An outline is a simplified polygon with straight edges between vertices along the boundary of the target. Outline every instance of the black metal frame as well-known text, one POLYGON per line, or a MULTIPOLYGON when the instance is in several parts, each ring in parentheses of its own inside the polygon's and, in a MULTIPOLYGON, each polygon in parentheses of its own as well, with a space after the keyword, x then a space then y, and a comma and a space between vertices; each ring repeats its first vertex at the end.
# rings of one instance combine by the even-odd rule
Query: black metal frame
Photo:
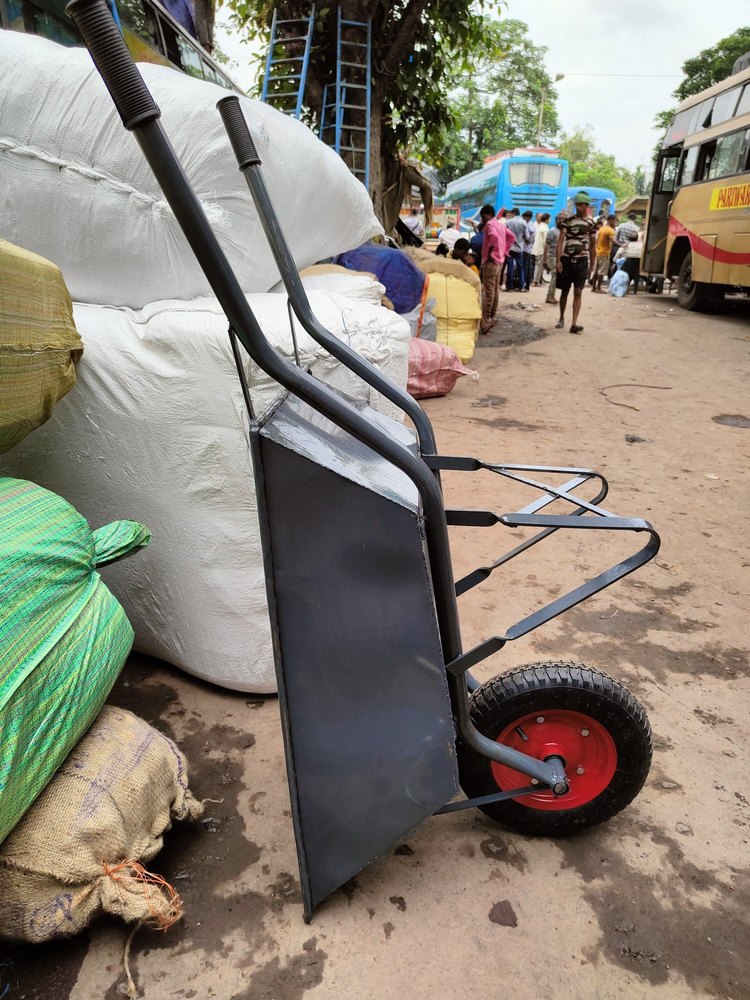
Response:
MULTIPOLYGON (((324 328, 312 313, 292 258, 275 217, 259 168, 260 160, 236 96, 224 97, 218 105, 241 169, 246 178, 293 307, 303 327, 335 357, 403 410, 415 424, 420 454, 391 439, 346 400, 300 368, 281 358, 267 342, 159 121, 160 113, 129 53, 104 0, 73 0, 66 9, 79 29, 127 129, 132 131, 229 321, 233 349, 248 406, 250 400, 235 337, 259 367, 279 383, 406 474, 414 484, 421 499, 437 619, 456 726, 462 740, 483 756, 518 770, 560 795, 568 791, 563 761, 555 757, 543 762, 489 739, 477 731, 470 720, 468 670, 512 639, 518 638, 643 565, 657 553, 660 539, 648 521, 616 517, 596 504, 606 496, 607 483, 592 470, 535 466, 491 465, 472 458, 438 457, 431 423, 414 400, 324 328), (457 596, 487 577, 495 568, 562 528, 647 532, 650 540, 633 555, 521 621, 464 653, 461 644, 457 596), (541 495, 520 512, 498 515, 490 511, 445 510, 439 479, 440 470, 477 471, 482 468, 538 489, 541 495), (453 578, 448 525, 540 527, 540 533, 456 583, 453 578), (541 471, 566 474, 570 479, 561 487, 555 487, 522 474, 541 471), (537 512, 557 500, 570 504, 573 512, 564 517, 537 512), (573 491, 595 478, 601 485, 592 502, 576 495, 573 491)), ((489 797, 494 801, 538 790, 538 786, 489 797)), ((483 799, 452 805, 450 809, 485 804, 483 799)))

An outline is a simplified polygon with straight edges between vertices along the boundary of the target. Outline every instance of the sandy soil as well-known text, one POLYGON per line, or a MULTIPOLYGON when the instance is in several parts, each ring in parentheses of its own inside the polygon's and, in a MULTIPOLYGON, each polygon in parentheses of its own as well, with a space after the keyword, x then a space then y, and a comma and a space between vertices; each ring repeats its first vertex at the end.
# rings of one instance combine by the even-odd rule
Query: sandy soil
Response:
MULTIPOLYGON (((750 303, 726 306, 719 316, 686 315, 669 297, 608 298, 585 293, 582 336, 552 330, 555 312, 534 289, 529 295, 502 295, 499 325, 479 345, 472 363, 481 377, 461 381, 451 396, 426 402, 443 452, 516 462, 586 465, 600 470, 610 479, 609 510, 649 518, 663 535, 663 550, 647 568, 506 649, 478 672, 483 677, 523 662, 559 658, 580 660, 607 670, 627 683, 648 708, 657 743, 652 773, 637 802, 608 824, 564 843, 530 839, 508 832, 474 811, 433 818, 411 833, 394 852, 358 875, 319 909, 311 926, 303 924, 276 700, 233 695, 205 686, 157 662, 134 655, 111 697, 177 738, 188 756, 197 795, 223 799, 197 827, 175 830, 153 867, 174 883, 185 900, 186 919, 165 935, 141 930, 133 944, 132 969, 141 996, 154 1000, 318 1000, 385 1000, 516 996, 520 1000, 750 998, 748 792, 740 770, 748 738, 748 471, 750 451, 750 401, 747 394, 750 303)), ((498 631, 618 557, 625 550, 603 541, 557 536, 502 569, 461 601, 466 646, 498 631)), ((104 921, 79 939, 53 947, 16 949, 4 974, 13 1000, 89 1000, 122 997, 124 927, 104 921)), ((446 475, 448 504, 511 510, 531 498, 489 473, 446 475)), ((485 563, 517 540, 508 529, 454 529, 456 573, 485 563)))

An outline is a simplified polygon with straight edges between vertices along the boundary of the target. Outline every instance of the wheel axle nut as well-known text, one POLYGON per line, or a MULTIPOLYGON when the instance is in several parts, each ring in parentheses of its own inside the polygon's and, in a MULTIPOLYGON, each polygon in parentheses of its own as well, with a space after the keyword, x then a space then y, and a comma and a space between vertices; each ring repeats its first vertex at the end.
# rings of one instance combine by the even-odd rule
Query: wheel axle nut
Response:
POLYGON ((561 796, 565 794, 569 791, 569 787, 567 783, 563 781, 560 781, 555 784, 552 789, 554 794, 557 796, 561 796))
POLYGON ((584 728, 584 729, 581 730, 581 735, 584 737, 588 737, 589 735, 589 730, 584 728))

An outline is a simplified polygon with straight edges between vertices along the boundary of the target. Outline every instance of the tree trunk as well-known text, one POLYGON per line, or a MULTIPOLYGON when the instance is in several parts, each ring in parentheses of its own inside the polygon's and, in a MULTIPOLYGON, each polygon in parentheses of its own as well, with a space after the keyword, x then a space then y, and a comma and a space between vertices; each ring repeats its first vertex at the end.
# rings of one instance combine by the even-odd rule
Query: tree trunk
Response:
POLYGON ((384 161, 382 154, 383 87, 382 81, 378 74, 373 74, 371 99, 369 181, 370 191, 375 213, 379 220, 383 222, 383 198, 389 182, 387 165, 384 161))

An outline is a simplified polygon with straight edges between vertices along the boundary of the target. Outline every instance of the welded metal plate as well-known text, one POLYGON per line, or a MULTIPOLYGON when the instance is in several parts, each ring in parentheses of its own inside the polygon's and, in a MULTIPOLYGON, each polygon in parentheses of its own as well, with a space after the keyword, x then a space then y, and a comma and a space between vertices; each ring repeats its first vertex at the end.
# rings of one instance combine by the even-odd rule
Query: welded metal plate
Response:
POLYGON ((394 846, 411 828, 451 799, 458 787, 453 724, 431 588, 419 505, 411 482, 367 448, 337 428, 321 426, 321 418, 290 396, 253 437, 265 542, 283 724, 303 895, 306 913, 368 863, 394 846))

